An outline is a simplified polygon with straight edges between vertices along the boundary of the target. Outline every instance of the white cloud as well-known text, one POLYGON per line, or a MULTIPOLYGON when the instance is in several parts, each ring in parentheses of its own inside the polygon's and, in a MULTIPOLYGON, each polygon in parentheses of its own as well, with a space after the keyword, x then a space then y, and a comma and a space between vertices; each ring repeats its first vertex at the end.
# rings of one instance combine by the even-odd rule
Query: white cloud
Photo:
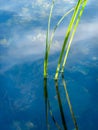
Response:
POLYGON ((35 6, 40 7, 44 10, 45 8, 45 10, 49 9, 51 3, 45 0, 35 0, 37 1, 32 1, 32 5, 33 9, 35 6))
POLYGON ((62 1, 67 2, 71 4, 76 3, 76 1, 74 0, 70 0, 70 1, 68 0, 64 0, 62 1))
POLYGON ((88 40, 92 38, 98 38, 98 20, 96 19, 91 20, 93 21, 87 22, 82 22, 79 26, 77 30, 76 37, 75 36, 75 41, 88 40))
POLYGON ((44 33, 40 33, 42 32, 38 33, 37 35, 29 37, 31 36, 28 36, 28 38, 31 38, 33 42, 38 42, 38 41, 45 44, 46 34, 44 33))
POLYGON ((27 21, 31 21, 32 19, 32 15, 29 9, 30 8, 24 7, 23 7, 21 11, 19 12, 19 16, 23 19, 21 20, 27 21))
MULTIPOLYGON (((32 61, 34 61, 36 59, 44 57, 45 50, 46 32, 44 30, 40 29, 41 30, 34 30, 28 33, 24 33, 22 36, 19 34, 21 36, 17 36, 16 33, 14 34, 10 40, 6 41, 8 45, 8 49, 6 53, 5 51, 5 55, 1 56, 0 59, 2 59, 2 62, 6 62, 12 64, 12 65, 22 62, 24 62, 31 57, 32 61)), ((98 23, 96 18, 94 21, 93 19, 90 23, 86 22, 82 22, 79 26, 73 42, 72 45, 75 46, 75 44, 78 44, 80 48, 77 49, 80 49, 82 53, 86 55, 90 53, 90 48, 91 44, 93 47, 93 44, 89 43, 90 40, 95 38, 98 39, 98 23), (88 41, 84 48, 84 41, 88 41), (78 43, 82 41, 83 41, 82 44, 80 44, 78 43)), ((55 53, 56 52, 61 50, 62 45, 65 33, 65 31, 66 27, 62 27, 57 30, 57 31, 51 47, 51 54, 55 53)), ((94 58, 93 58, 94 60, 96 59, 94 58)), ((7 68, 9 68, 8 66, 7 68)))
MULTIPOLYGON (((52 3, 52 0, 51 1, 43 0, 32 0, 34 1, 30 0, 29 1, 27 0, 18 0, 20 1, 14 0, 15 1, 11 0, 7 1, 8 0, 3 1, 1 0, 0 9, 2 10, 11 11, 22 17, 25 20, 32 20, 35 16, 36 13, 39 16, 43 17, 47 17, 47 16, 49 13, 50 7, 52 3)), ((64 0, 56 0, 55 3, 54 14, 59 15, 65 12, 65 10, 69 7, 66 5, 65 7, 65 3, 69 2, 68 1, 68 0, 64 2, 64 0)), ((71 0, 71 2, 69 3, 73 3, 73 0, 71 0)), ((68 5, 70 6, 70 4, 68 5)))

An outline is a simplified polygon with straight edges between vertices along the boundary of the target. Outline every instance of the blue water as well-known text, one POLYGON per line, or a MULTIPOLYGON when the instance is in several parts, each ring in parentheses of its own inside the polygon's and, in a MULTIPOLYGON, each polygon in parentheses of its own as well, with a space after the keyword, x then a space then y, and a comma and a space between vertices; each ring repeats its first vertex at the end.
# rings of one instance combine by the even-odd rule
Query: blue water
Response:
MULTIPOLYGON (((0 84, 1 82, 0 89, 0 126, 2 130, 24 129, 25 130, 32 129, 36 130, 40 129, 42 130, 46 130, 45 109, 44 99, 43 74, 43 59, 36 61, 33 63, 28 63, 17 65, 12 68, 8 71, 2 74, 0 74, 0 84)), ((97 101, 98 91, 98 86, 97 73, 98 69, 96 63, 92 63, 92 66, 90 63, 90 59, 86 65, 80 64, 81 63, 75 61, 73 65, 68 65, 70 61, 71 57, 69 57, 68 63, 65 70, 65 78, 70 98, 77 121, 80 130, 86 129, 89 130, 97 130, 98 126, 97 122, 98 118, 98 105, 97 101)), ((53 79, 53 75, 52 73, 48 80, 48 88, 49 98, 53 112, 54 115, 56 119, 61 125, 62 126, 57 99, 56 96, 55 84, 53 79)), ((74 127, 69 110, 66 100, 65 94, 63 88, 62 79, 60 78, 58 82, 59 88, 61 95, 64 111, 67 124, 69 129, 73 129, 74 127)), ((51 120, 51 117, 49 117, 51 129, 56 129, 55 126, 51 120)), ((51 64, 49 69, 54 69, 56 65, 51 64)))
MULTIPOLYGON (((34 1, 30 0, 30 1, 25 0, 25 1, 0 0, 0 130, 47 130, 45 102, 44 91, 43 66, 44 61, 45 47, 45 38, 48 18, 50 6, 49 7, 50 1, 38 2, 38 0, 34 1)), ((89 1, 81 20, 71 47, 65 68, 64 74, 64 78, 72 106, 76 119, 79 129, 80 130, 98 130, 98 66, 98 12, 98 5, 95 0, 93 2, 90 0, 89 1)), ((54 118, 63 130, 62 120, 61 117, 60 112, 54 79, 54 76, 63 40, 71 14, 62 23, 56 32, 52 47, 50 51, 48 69, 47 89, 48 93, 48 99, 50 103, 54 118)), ((65 119, 68 130, 73 130, 74 126, 66 98, 65 92, 63 86, 61 73, 58 80, 58 87, 61 98, 65 119)), ((53 14, 51 26, 51 30, 58 20, 63 15, 67 8, 68 8, 74 5, 73 3, 67 4, 58 1, 55 6, 53 14), (66 7, 65 9, 65 5, 69 5, 66 7)), ((57 130, 57 129, 51 117, 49 112, 48 118, 50 130, 57 130)))

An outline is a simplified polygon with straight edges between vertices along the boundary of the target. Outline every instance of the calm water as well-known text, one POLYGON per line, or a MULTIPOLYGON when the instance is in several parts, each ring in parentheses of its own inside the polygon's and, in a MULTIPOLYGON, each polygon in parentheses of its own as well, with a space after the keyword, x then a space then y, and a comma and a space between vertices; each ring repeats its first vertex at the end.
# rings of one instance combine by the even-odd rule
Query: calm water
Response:
MULTIPOLYGON (((15 130, 22 129, 26 129, 26 130, 30 129, 39 130, 37 129, 46 130, 45 109, 43 87, 44 89, 43 82, 43 74, 42 76, 43 68, 43 59, 36 61, 33 63, 28 63, 17 65, 12 68, 8 71, 0 75, 0 84, 1 82, 0 89, 0 126, 2 130, 6 130, 6 129, 10 130, 17 129, 15 130)), ((70 98, 73 108, 78 124, 80 130, 86 129, 90 130, 95 129, 93 130, 97 130, 98 126, 97 122, 98 118, 98 105, 97 101, 98 91, 98 86, 97 73, 98 69, 96 64, 94 63, 91 64, 92 61, 85 61, 83 62, 87 64, 86 65, 78 62, 74 62, 72 65, 68 65, 70 62, 71 57, 70 56, 65 72, 65 78, 70 98)), ((59 110, 56 93, 54 80, 52 79, 53 75, 53 72, 50 72, 52 76, 49 77, 47 85, 48 89, 49 98, 53 113, 57 121, 62 125, 59 110)), ((74 127, 66 100, 61 78, 60 80, 59 78, 58 84, 61 95, 66 121, 69 129, 73 129, 74 127)), ((49 118, 51 127, 51 129, 56 129, 55 126, 51 120, 50 116, 49 118)), ((52 71, 55 67, 55 64, 50 64, 50 70, 52 67, 52 71)))
MULTIPOLYGON (((46 121, 46 114, 44 92, 43 67, 44 58, 45 38, 46 29, 47 25, 47 21, 49 10, 49 2, 44 1, 38 3, 38 0, 33 2, 31 0, 28 2, 27 0, 18 2, 17 1, 9 0, 9 2, 6 0, 0 0, 0 58, 0 130, 47 130, 46 121), (45 8, 47 5, 47 9, 45 8)), ((98 3, 95 4, 90 0, 86 8, 81 21, 73 42, 69 55, 65 69, 64 75, 64 79, 66 82, 67 88, 74 113, 75 114, 79 130, 98 130, 98 66, 98 18, 97 14, 98 10, 98 3)), ((65 34, 65 29, 70 19, 70 15, 66 21, 62 23, 62 26, 57 30, 55 39, 54 40, 54 44, 51 49, 49 60, 48 74, 47 85, 48 96, 53 114, 58 123, 62 128, 62 121, 59 108, 54 80, 53 80, 55 72, 58 59, 60 52, 64 34, 65 34)), ((62 79, 60 75, 58 82, 58 86, 61 98, 66 122, 68 130, 73 130, 74 126, 69 109, 66 98, 62 82, 62 79)), ((63 14, 62 8, 64 8, 64 4, 61 4, 58 2, 55 6, 54 12, 53 17, 52 27, 56 22, 63 14), (60 7, 56 8, 60 5, 60 7)), ((50 115, 48 116, 49 123, 51 130, 55 130, 57 129, 50 115)))

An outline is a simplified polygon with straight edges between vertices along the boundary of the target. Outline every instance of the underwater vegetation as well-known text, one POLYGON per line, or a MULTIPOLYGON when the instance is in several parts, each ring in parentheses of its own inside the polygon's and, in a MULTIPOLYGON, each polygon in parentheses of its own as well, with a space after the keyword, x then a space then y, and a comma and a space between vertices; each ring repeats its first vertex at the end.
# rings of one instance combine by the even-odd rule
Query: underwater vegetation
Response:
POLYGON ((51 125, 48 120, 49 116, 51 117, 54 123, 58 130, 68 130, 67 126, 66 117, 65 117, 63 108, 62 101, 60 94, 58 82, 58 77, 61 76, 62 80, 63 87, 65 94, 66 99, 69 107, 70 112, 73 122, 75 130, 78 130, 78 126, 75 115, 73 111, 71 103, 67 89, 66 82, 64 78, 64 69, 66 65, 66 63, 70 49, 73 39, 79 23, 82 15, 84 11, 85 7, 87 3, 87 0, 78 0, 75 6, 66 12, 65 13, 57 23, 54 28, 52 33, 50 37, 50 26, 52 15, 53 10, 55 2, 55 0, 52 0, 52 3, 48 20, 48 26, 46 36, 46 45, 44 61, 44 95, 45 101, 46 119, 47 128, 48 130, 52 129, 50 127, 51 125), (55 37, 55 32, 58 27, 65 18, 67 16, 71 13, 72 12, 73 12, 68 26, 66 32, 64 39, 64 40, 61 51, 59 57, 57 66, 56 71, 54 75, 55 89, 57 97, 59 109, 61 118, 62 126, 62 128, 59 124, 59 122, 57 122, 54 115, 52 111, 52 108, 50 104, 51 104, 49 98, 48 86, 47 84, 48 80, 47 76, 48 70, 48 60, 50 49, 53 41, 54 35, 55 37))

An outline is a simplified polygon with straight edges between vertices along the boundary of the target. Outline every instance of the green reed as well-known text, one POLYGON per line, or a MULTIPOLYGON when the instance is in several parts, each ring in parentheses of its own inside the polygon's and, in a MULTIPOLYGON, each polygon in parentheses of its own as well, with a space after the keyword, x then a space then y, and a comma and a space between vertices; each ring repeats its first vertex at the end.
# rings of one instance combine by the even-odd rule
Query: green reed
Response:
POLYGON ((52 2, 52 3, 50 11, 50 14, 48 20, 48 27, 46 37, 46 47, 44 61, 44 78, 47 78, 47 74, 48 64, 48 58, 50 50, 51 45, 53 41, 54 35, 56 30, 59 26, 66 16, 70 14, 75 8, 75 7, 72 8, 65 13, 60 19, 57 23, 53 30, 52 35, 51 33, 50 41, 49 38, 50 26, 51 16, 52 18, 52 13, 54 5, 54 0, 52 2))
MULTIPOLYGON (((52 111, 48 97, 47 82, 47 77, 48 63, 48 59, 50 51, 51 46, 53 41, 54 35, 55 37, 55 32, 56 30, 67 15, 74 11, 69 24, 67 29, 66 33, 62 47, 62 49, 59 58, 55 75, 54 80, 55 78, 55 83, 56 93, 58 100, 59 108, 62 122, 64 130, 67 130, 67 127, 64 115, 62 101, 60 95, 60 93, 58 87, 58 78, 60 70, 60 68, 62 73, 64 72, 64 68, 66 64, 66 60, 67 60, 71 45, 76 31, 82 15, 85 7, 87 3, 87 0, 78 0, 77 4, 63 15, 60 19, 55 26, 51 35, 52 36, 48 36, 50 35, 50 26, 52 15, 53 10, 54 6, 55 0, 52 0, 52 3, 48 20, 48 24, 46 36, 46 47, 44 61, 44 95, 45 99, 46 113, 46 121, 48 130, 50 130, 50 127, 48 119, 49 114, 49 112, 52 119, 58 130, 62 130, 61 128, 55 119, 52 111), (61 65, 62 63, 62 67, 61 69, 61 65), (65 57, 64 55, 65 52, 65 57), (66 48, 66 52, 65 50, 66 48)), ((62 76, 62 80, 66 96, 68 103, 68 104, 70 111, 75 127, 76 130, 78 130, 78 128, 75 116, 73 112, 71 103, 69 97, 66 85, 63 74, 62 76)))
POLYGON ((85 1, 82 3, 82 6, 78 15, 77 18, 75 25, 74 25, 72 33, 70 38, 66 52, 63 63, 61 72, 64 72, 64 69, 68 55, 71 45, 73 39, 78 26, 80 20, 83 13, 85 7, 87 3, 87 0, 83 0, 85 1))
POLYGON ((71 13, 74 9, 74 12, 71 19, 68 27, 66 33, 64 40, 64 41, 61 52, 59 58, 57 67, 55 75, 55 78, 53 79, 57 80, 58 78, 59 73, 61 65, 63 58, 64 57, 64 59, 61 72, 64 72, 64 69, 68 55, 72 41, 73 39, 78 25, 81 17, 83 13, 85 7, 87 3, 87 0, 78 0, 78 1, 75 7, 74 7, 64 14, 61 18, 57 23, 53 30, 52 34, 51 35, 50 39, 49 41, 50 26, 53 9, 54 5, 54 2, 56 1, 52 0, 52 3, 49 16, 48 21, 48 27, 46 37, 46 47, 45 51, 44 64, 44 78, 47 78, 48 61, 49 54, 51 45, 52 44, 55 32, 58 27, 67 15, 71 13), (65 57, 64 56, 64 55, 65 49, 67 45, 68 43, 68 48, 67 46, 65 57), (80 14, 78 14, 79 12, 79 10, 80 10, 80 14), (81 7, 81 6, 82 4, 82 8, 81 7), (69 39, 69 44, 68 42, 69 39), (75 22, 76 20, 76 24, 75 22), (81 8, 81 10, 80 9, 80 8, 81 8))
POLYGON ((71 19, 68 27, 67 30, 64 41, 60 55, 58 62, 58 63, 55 75, 55 80, 59 79, 58 78, 58 76, 60 69, 61 64, 63 57, 65 49, 66 46, 71 32, 72 28, 74 23, 79 10, 81 5, 82 0, 78 0, 78 2, 75 8, 73 15, 71 19))
POLYGON ((50 27, 50 23, 52 15, 52 13, 54 5, 54 0, 52 0, 52 3, 49 16, 48 23, 48 27, 46 37, 46 48, 45 52, 44 65, 44 78, 47 78, 47 73, 48 59, 48 43, 49 37, 50 27))

